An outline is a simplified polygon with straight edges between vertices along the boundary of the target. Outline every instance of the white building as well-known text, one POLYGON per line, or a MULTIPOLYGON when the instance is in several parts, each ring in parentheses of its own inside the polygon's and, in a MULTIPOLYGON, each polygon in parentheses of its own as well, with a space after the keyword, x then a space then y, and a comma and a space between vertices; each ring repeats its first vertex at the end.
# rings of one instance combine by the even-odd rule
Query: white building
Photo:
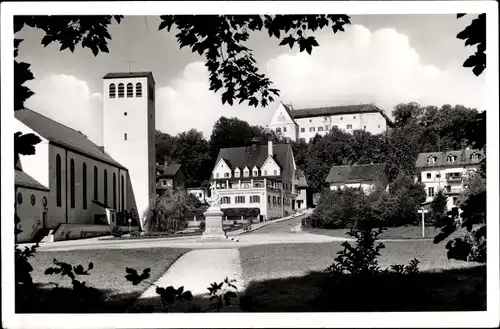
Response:
POLYGON ((329 184, 331 190, 335 190, 342 189, 346 187, 351 188, 361 189, 366 193, 370 193, 379 183, 387 192, 389 186, 386 171, 386 166, 385 162, 380 164, 368 164, 356 165, 334 166, 331 169, 325 181, 329 184))
POLYGON ((222 210, 230 208, 258 208, 264 220, 283 217, 291 213, 296 207, 295 202, 297 194, 297 186, 296 167, 292 149, 289 144, 274 144, 270 140, 266 146, 255 141, 250 145, 244 147, 226 148, 220 150, 212 173, 211 192, 213 197, 220 196, 220 206, 222 210))
POLYGON ((194 195, 201 203, 207 203, 209 199, 209 195, 208 195, 207 191, 200 187, 195 187, 191 188, 187 188, 187 192, 190 194, 194 195))
POLYGON ((318 134, 322 136, 334 128, 337 128, 349 132, 356 130, 365 130, 373 134, 381 134, 386 132, 388 128, 393 126, 392 122, 383 111, 374 105, 370 104, 336 106, 320 108, 299 109, 295 110, 289 105, 285 105, 280 103, 271 120, 269 127, 279 135, 294 141, 301 139, 307 142, 311 140, 318 134))
POLYGON ((416 163, 416 167, 419 171, 419 179, 425 186, 427 196, 426 203, 431 202, 438 191, 442 190, 445 195, 448 199, 447 205, 447 209, 450 210, 457 205, 458 195, 463 191, 463 178, 471 171, 477 171, 481 164, 481 162, 484 158, 484 154, 480 151, 467 149, 468 150, 454 151, 437 152, 419 153, 416 163))
POLYGON ((310 205, 310 201, 312 201, 306 177, 303 171, 299 169, 296 171, 297 181, 297 189, 298 193, 296 197, 296 208, 299 209, 307 209, 310 205))
MULTIPOLYGON (((29 109, 15 111, 16 130, 24 134, 31 133, 39 137, 42 141, 35 146, 35 155, 20 155, 17 167, 35 182, 46 189, 46 205, 39 228, 56 229, 62 224, 81 225, 86 225, 101 224, 110 212, 126 210, 141 216, 148 205, 150 197, 155 193, 154 131, 154 81, 151 73, 132 73, 120 74, 114 73, 104 76, 103 127, 104 147, 98 146, 80 132, 70 128, 29 109)), ((16 171, 16 188, 21 195, 15 197, 25 201, 16 205, 16 210, 20 215, 22 231, 26 225, 30 226, 33 219, 26 215, 30 213, 30 202, 26 202, 31 196, 25 195, 23 181, 16 171)), ((34 230, 30 237, 21 237, 27 241, 35 235, 34 230)), ((35 194, 35 203, 41 197, 35 194)))

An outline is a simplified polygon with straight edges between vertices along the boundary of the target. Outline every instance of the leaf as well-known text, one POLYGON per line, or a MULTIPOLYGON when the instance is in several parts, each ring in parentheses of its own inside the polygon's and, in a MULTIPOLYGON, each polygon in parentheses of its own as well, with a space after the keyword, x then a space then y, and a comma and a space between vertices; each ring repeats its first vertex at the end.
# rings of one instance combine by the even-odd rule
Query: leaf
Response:
POLYGON ((457 14, 457 19, 462 17, 466 15, 465 13, 461 13, 457 14))

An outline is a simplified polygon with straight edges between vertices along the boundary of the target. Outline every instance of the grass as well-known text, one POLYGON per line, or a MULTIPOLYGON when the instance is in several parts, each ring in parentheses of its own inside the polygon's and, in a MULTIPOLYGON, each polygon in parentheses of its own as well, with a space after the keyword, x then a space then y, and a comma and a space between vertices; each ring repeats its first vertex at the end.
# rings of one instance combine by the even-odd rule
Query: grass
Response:
POLYGON ((255 305, 252 311, 262 312, 325 311, 388 311, 473 309, 475 304, 481 307, 485 305, 485 288, 473 291, 485 276, 485 266, 473 268, 475 264, 446 259, 446 250, 443 243, 436 245, 426 240, 415 241, 384 242, 385 248, 381 250, 381 255, 378 259, 380 266, 384 268, 396 264, 408 264, 414 257, 420 261, 419 269, 425 272, 410 280, 392 276, 370 279, 346 281, 338 285, 333 284, 334 281, 328 274, 321 272, 332 263, 338 252, 342 248, 339 242, 316 244, 288 244, 252 246, 240 248, 240 253, 244 278, 247 283, 246 295, 253 299, 255 305))
MULTIPOLYGON (((440 231, 440 229, 430 226, 425 226, 425 237, 422 236, 422 230, 421 226, 407 225, 409 226, 393 227, 388 228, 378 237, 381 239, 431 239, 435 237, 440 231)), ((303 227, 302 231, 309 233, 321 235, 325 235, 335 237, 347 237, 346 233, 349 232, 349 229, 324 229, 303 227)))
MULTIPOLYGON (((94 267, 89 276, 80 276, 79 280, 86 281, 88 286, 96 288, 105 292, 104 296, 107 300, 109 306, 116 310, 121 310, 136 298, 150 286, 145 282, 135 286, 125 279, 126 267, 135 268, 140 274, 144 268, 152 268, 148 281, 154 282, 182 255, 190 249, 156 248, 149 249, 118 249, 96 250, 48 251, 37 251, 34 257, 29 259, 34 270, 31 274, 34 282, 46 284, 52 282, 57 283, 64 287, 71 287, 70 279, 59 275, 44 275, 45 268, 53 266, 53 259, 76 266, 80 264, 86 269, 89 262, 93 262, 94 267)), ((67 311, 72 312, 69 305, 67 311)))

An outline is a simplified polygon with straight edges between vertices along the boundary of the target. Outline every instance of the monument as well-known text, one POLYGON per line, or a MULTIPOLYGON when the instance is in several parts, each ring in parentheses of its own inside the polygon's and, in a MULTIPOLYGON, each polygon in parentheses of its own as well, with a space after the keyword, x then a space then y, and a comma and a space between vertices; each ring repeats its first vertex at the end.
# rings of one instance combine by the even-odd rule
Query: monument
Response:
POLYGON ((210 203, 210 206, 204 214, 205 218, 205 230, 202 235, 202 239, 215 239, 217 240, 222 239, 226 239, 226 234, 223 229, 223 213, 220 208, 220 196, 218 196, 214 201, 210 203))

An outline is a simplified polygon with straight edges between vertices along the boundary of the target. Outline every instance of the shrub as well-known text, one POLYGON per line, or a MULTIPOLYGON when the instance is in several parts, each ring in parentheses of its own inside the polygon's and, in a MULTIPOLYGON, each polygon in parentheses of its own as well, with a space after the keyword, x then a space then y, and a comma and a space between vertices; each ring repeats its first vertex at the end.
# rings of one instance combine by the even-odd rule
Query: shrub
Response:
POLYGON ((199 227, 201 230, 205 230, 206 225, 204 220, 203 219, 200 223, 199 227))
POLYGON ((257 217, 260 213, 260 209, 258 208, 230 208, 226 209, 221 209, 224 214, 224 216, 231 217, 239 217, 243 216, 244 218, 251 217, 257 217))

